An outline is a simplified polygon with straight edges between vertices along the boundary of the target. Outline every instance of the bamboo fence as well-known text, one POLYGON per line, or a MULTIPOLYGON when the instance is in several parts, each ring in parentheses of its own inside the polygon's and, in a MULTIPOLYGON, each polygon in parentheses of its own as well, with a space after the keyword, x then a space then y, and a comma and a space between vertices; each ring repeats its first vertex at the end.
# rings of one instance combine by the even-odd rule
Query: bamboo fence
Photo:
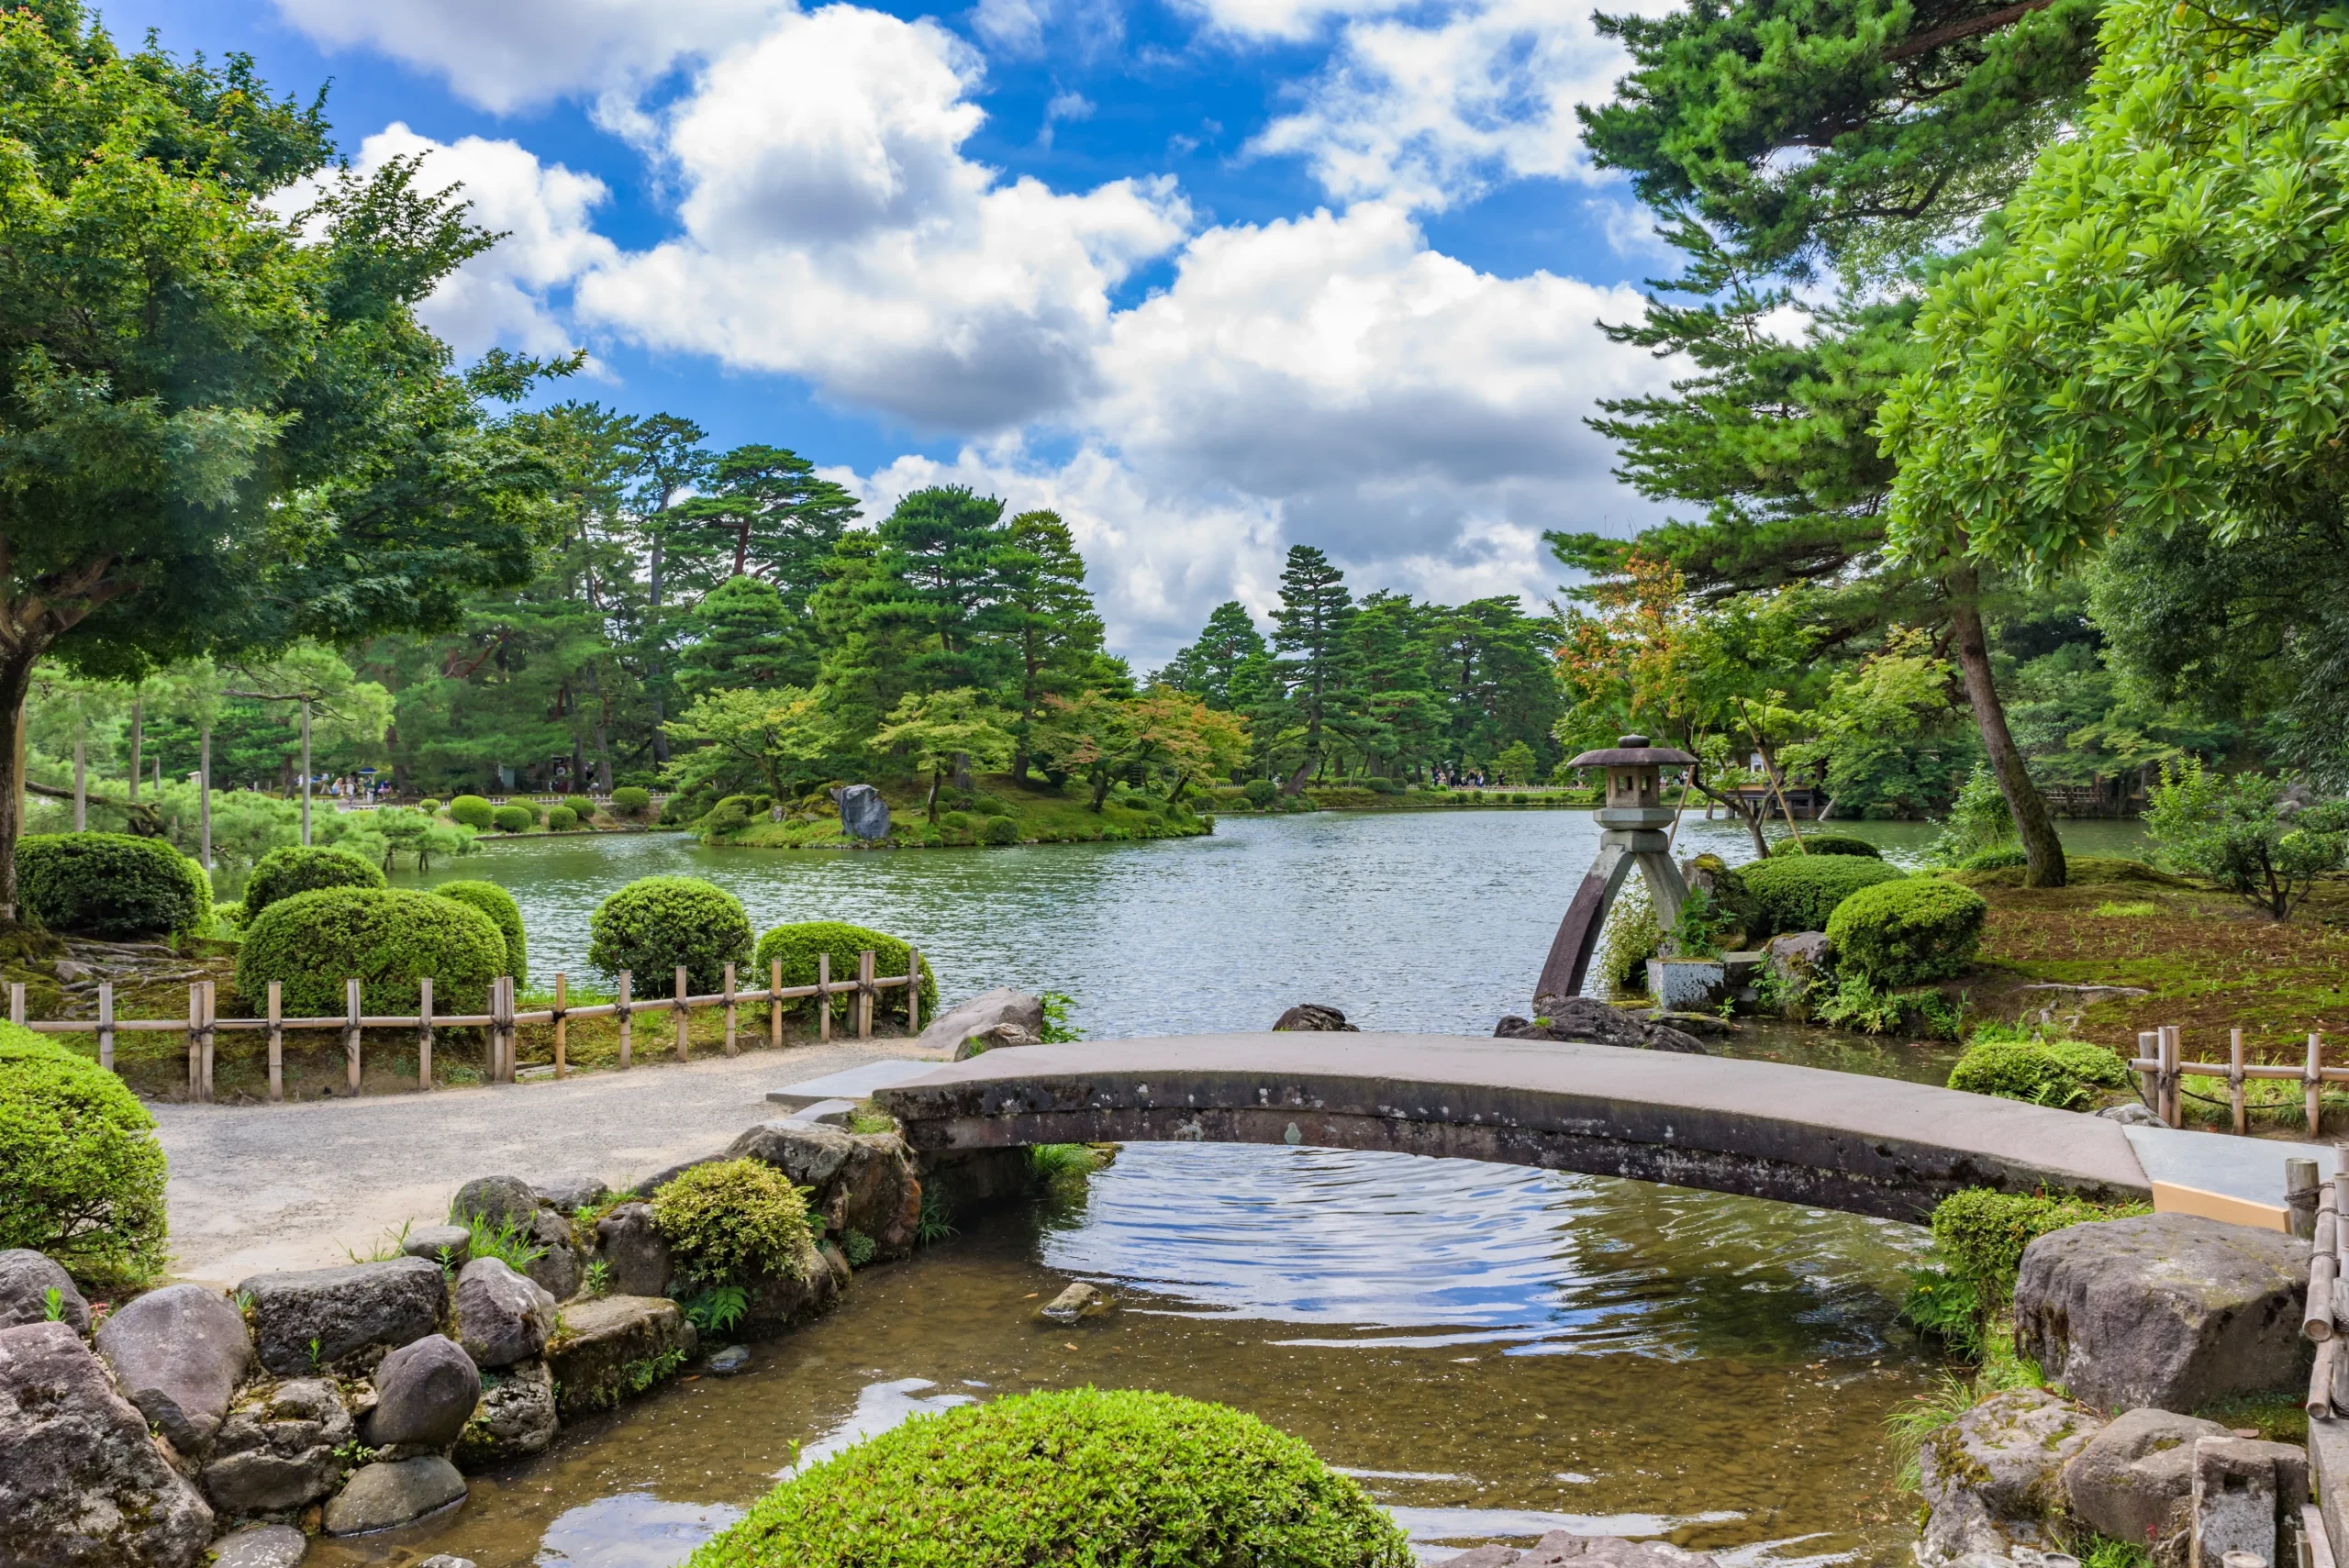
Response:
POLYGON ((27 1019, 25 984, 10 984, 10 1021, 39 1033, 95 1033, 100 1067, 113 1072, 116 1038, 125 1032, 177 1032, 187 1037, 189 1098, 201 1104, 212 1101, 217 1036, 223 1031, 255 1031, 266 1034, 270 1101, 284 1099, 284 1040, 288 1030, 337 1031, 344 1041, 348 1088, 355 1095, 361 1088, 364 1030, 414 1030, 417 1052, 417 1087, 433 1088, 432 1051, 437 1030, 460 1027, 486 1029, 490 1047, 490 1082, 507 1084, 517 1081, 517 1031, 521 1025, 552 1025, 554 1077, 567 1076, 567 1028, 571 1021, 613 1018, 618 1025, 618 1069, 632 1064, 634 1019, 640 1014, 671 1014, 675 1058, 688 1061, 689 1019, 694 1009, 724 1008, 726 1056, 740 1054, 740 1007, 766 1005, 769 1045, 780 1048, 785 1003, 817 998, 819 1040, 832 1039, 831 997, 851 995, 851 1019, 859 1040, 872 1037, 876 1003, 884 991, 906 989, 907 1029, 920 1029, 919 949, 909 947, 908 972, 903 976, 877 976, 873 949, 859 952, 855 978, 832 979, 829 953, 819 953, 815 984, 783 986, 781 960, 772 962, 766 988, 740 989, 734 962, 728 962, 719 992, 689 995, 687 968, 675 968, 671 996, 634 998, 630 972, 618 973, 615 1001, 582 1006, 568 1006, 566 975, 555 975, 552 1006, 520 1011, 511 976, 491 981, 486 1013, 441 1015, 434 1011, 432 980, 419 982, 419 1014, 413 1016, 362 1015, 361 980, 345 981, 346 1009, 340 1016, 284 1017, 281 983, 269 983, 264 1017, 224 1018, 217 1016, 213 981, 190 984, 188 1015, 178 1018, 117 1018, 112 983, 99 984, 95 1018, 27 1019))
POLYGON ((2128 1064, 2140 1076, 2145 1103, 2166 1126, 2183 1127, 2183 1081, 2188 1078, 2219 1079, 2228 1083, 2232 1130, 2239 1135, 2247 1131, 2246 1083, 2254 1080, 2296 1081, 2304 1084, 2304 1113, 2309 1134, 2319 1133, 2321 1093, 2323 1084, 2349 1082, 2349 1067, 2327 1067, 2322 1061, 2323 1036, 2319 1031, 2307 1034, 2305 1062, 2297 1065, 2247 1063, 2243 1030, 2230 1029, 2230 1060, 2225 1063, 2183 1061, 2181 1031, 2176 1026, 2165 1026, 2138 1035, 2139 1055, 2128 1064))

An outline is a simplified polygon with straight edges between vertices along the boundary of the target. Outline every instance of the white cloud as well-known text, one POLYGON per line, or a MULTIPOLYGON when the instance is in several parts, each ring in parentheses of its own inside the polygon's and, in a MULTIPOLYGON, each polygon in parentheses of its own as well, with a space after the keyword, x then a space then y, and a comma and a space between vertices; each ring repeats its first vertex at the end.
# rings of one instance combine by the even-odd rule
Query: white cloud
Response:
POLYGON ((445 79, 459 95, 484 108, 504 113, 574 93, 627 95, 689 59, 707 54, 758 33, 771 17, 792 10, 790 0, 274 0, 279 13, 291 25, 328 48, 368 47, 445 79))
POLYGON ((1199 16, 1213 30, 1242 39, 1296 41, 1310 37, 1332 17, 1378 17, 1419 8, 1420 0, 1191 0, 1186 8, 1199 16))
POLYGON ((1030 177, 1007 183, 960 151, 984 117, 968 97, 980 68, 968 48, 934 25, 837 5, 780 20, 766 36, 716 61, 663 123, 663 147, 683 186, 682 236, 592 272, 577 291, 583 317, 647 347, 709 354, 731 366, 803 375, 831 396, 932 428, 996 430, 1067 405, 1088 390, 1091 362, 1109 327, 1108 293, 1134 266, 1179 242, 1189 210, 1168 179, 1125 179, 1077 195, 1056 194, 1030 177))

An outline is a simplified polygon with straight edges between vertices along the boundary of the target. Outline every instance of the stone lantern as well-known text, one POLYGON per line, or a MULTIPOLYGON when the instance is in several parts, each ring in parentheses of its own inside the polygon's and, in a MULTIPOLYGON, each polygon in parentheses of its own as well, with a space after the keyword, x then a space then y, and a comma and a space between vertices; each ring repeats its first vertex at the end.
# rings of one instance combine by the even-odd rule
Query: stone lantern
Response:
POLYGON ((1668 852, 1669 832, 1677 812, 1662 799, 1661 768, 1695 765, 1698 759, 1675 748, 1651 746, 1645 735, 1621 735, 1616 748, 1589 751, 1571 760, 1568 766, 1605 769, 1605 805, 1594 815, 1602 833, 1598 855, 1575 895, 1536 986, 1536 1009, 1544 1010, 1542 998, 1578 995, 1599 935, 1624 879, 1635 865, 1645 878, 1659 927, 1669 931, 1687 895, 1686 883, 1668 852))

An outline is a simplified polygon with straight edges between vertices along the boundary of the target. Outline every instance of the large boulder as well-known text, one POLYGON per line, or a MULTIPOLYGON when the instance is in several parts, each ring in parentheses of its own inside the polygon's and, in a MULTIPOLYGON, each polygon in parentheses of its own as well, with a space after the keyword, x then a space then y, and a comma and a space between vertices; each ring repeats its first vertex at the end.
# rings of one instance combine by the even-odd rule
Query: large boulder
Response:
POLYGON ((1442 1561, 1441 1568, 1715 1568, 1717 1559, 1663 1541, 1633 1541, 1620 1538, 1583 1536, 1558 1529, 1543 1535, 1532 1547, 1518 1548, 1498 1544, 1483 1547, 1442 1561))
POLYGON ((215 1544, 212 1568, 297 1568, 307 1551, 308 1539, 300 1529, 285 1525, 262 1525, 246 1529, 225 1537, 215 1544))
POLYGON ((696 1330, 674 1300, 612 1295, 575 1304, 565 1312, 563 1335, 547 1347, 546 1361, 558 1392, 557 1409, 563 1417, 605 1408, 647 1390, 674 1374, 698 1349, 696 1330))
POLYGON ((39 1251, 28 1249, 0 1250, 0 1328, 54 1320, 66 1323, 76 1334, 87 1335, 92 1318, 87 1304, 62 1266, 39 1251), (57 1315, 52 1320, 50 1303, 51 1291, 56 1293, 57 1315))
POLYGON ((422 1258, 405 1258, 306 1272, 262 1274, 242 1281, 237 1294, 250 1299, 255 1350, 263 1367, 281 1376, 302 1376, 351 1364, 368 1371, 383 1352, 440 1330, 447 1298, 447 1283, 438 1265, 422 1258))
POLYGON ((1770 939, 1765 947, 1765 962, 1781 986, 1798 991, 1823 982, 1832 964, 1832 946, 1826 935, 1819 930, 1780 934, 1770 939))
POLYGON ((527 1230, 535 1218, 540 1205, 538 1195, 528 1182, 511 1175, 492 1175, 473 1179, 462 1185, 451 1203, 450 1216, 451 1223, 465 1224, 477 1218, 492 1226, 509 1225, 519 1230, 527 1230))
POLYGON ((1702 1042, 1681 1029, 1648 1018, 1594 997, 1542 995, 1536 998, 1537 1016, 1531 1019, 1506 1016, 1496 1028, 1495 1038, 1540 1040, 1598 1044, 1698 1055, 1709 1054, 1702 1042))
POLYGON ((1359 1032, 1359 1027, 1347 1021, 1342 1011, 1333 1006, 1319 1004, 1300 1004, 1285 1010, 1272 1026, 1273 1032, 1359 1032))
POLYGON ((600 1178, 582 1174, 568 1174, 545 1178, 531 1184, 539 1203, 567 1218, 601 1201, 609 1195, 609 1188, 600 1178))
POLYGON ((533 1360, 499 1372, 482 1374, 480 1399, 456 1444, 453 1456, 461 1467, 478 1470, 544 1451, 559 1429, 552 1375, 544 1362, 533 1360))
POLYGON ((1918 1561, 1930 1568, 1977 1552, 2001 1556, 2017 1547, 2041 1549, 2050 1544, 2048 1522, 2064 1504, 2063 1469, 2104 1426, 2095 1414, 2046 1390, 2027 1388, 1997 1394, 1925 1440, 1920 1457, 1921 1489, 1930 1511, 1917 1547, 1918 1561))
POLYGON ((2120 1415, 2088 1441, 2064 1469, 2064 1490, 2072 1513, 2101 1535, 2150 1548, 2164 1562, 2179 1562, 2190 1524, 2195 1442, 2202 1437, 2231 1438, 2231 1431, 2218 1423, 2153 1408, 2140 1408, 2120 1415))
POLYGON ((910 1149, 896 1133, 852 1134, 854 1150, 831 1185, 821 1195, 823 1214, 836 1231, 857 1230, 872 1240, 876 1258, 908 1256, 913 1249, 921 1204, 921 1186, 910 1149))
POLYGON ((2022 1252, 2014 1295, 2016 1348, 2083 1402, 2106 1412, 2135 1408, 2193 1409, 2235 1395, 2296 1389, 2307 1383, 2313 1347, 2299 1335, 2310 1247, 2304 1240, 2181 1214, 2165 1214, 2079 1225, 2038 1237, 2022 1252))
POLYGON ((619 1204, 596 1219, 597 1255, 607 1270, 607 1290, 613 1294, 647 1296, 664 1296, 674 1273, 671 1250, 653 1225, 651 1207, 643 1202, 619 1204))
POLYGON ((214 1514, 195 1489, 173 1467, 137 1409, 113 1392, 102 1363, 71 1327, 59 1320, 0 1328, 0 1561, 14 1568, 189 1568, 200 1560, 214 1530, 214 1514))
POLYGON ((769 1336, 829 1309, 837 1301, 841 1289, 840 1279, 812 1240, 806 1240, 796 1251, 790 1271, 760 1278, 752 1284, 741 1325, 742 1329, 769 1336))
POLYGON ((436 1456, 423 1456, 397 1462, 370 1463, 357 1470, 324 1510, 324 1529, 334 1536, 363 1534, 407 1524, 462 1500, 468 1489, 462 1476, 448 1460, 436 1456))
POLYGON ((573 1222, 550 1208, 538 1211, 530 1229, 530 1239, 539 1254, 529 1260, 523 1272, 560 1302, 577 1293, 584 1276, 584 1263, 573 1240, 573 1222))
POLYGON ((956 1046, 952 1053, 953 1061, 964 1061, 998 1049, 1029 1047, 1042 1043, 1041 1037, 1036 1032, 1018 1023, 1003 1022, 969 1034, 956 1046))
POLYGON ((473 1414, 482 1388, 477 1365, 455 1341, 436 1334, 392 1351, 380 1362, 373 1379, 379 1400, 362 1423, 362 1438, 370 1447, 443 1449, 454 1443, 473 1414))
POLYGON ((334 1385, 323 1379, 296 1379, 250 1389, 229 1409, 200 1478, 205 1490, 223 1514, 239 1516, 296 1509, 327 1495, 343 1471, 338 1451, 354 1440, 354 1424, 334 1385))
POLYGON ((838 807, 843 830, 857 840, 873 841, 887 837, 890 829, 889 807, 877 789, 868 784, 851 784, 829 791, 838 807))
POLYGON ((419 1228, 408 1232, 401 1243, 401 1251, 405 1255, 428 1260, 446 1270, 461 1269, 470 1257, 471 1231, 464 1226, 440 1225, 419 1228))
POLYGON ((109 1364, 123 1393, 176 1450, 192 1457, 201 1452, 217 1430, 253 1357, 250 1334, 238 1308, 216 1290, 192 1283, 166 1286, 133 1299, 107 1318, 96 1334, 96 1348, 109 1364))
POLYGON ((774 1168, 796 1185, 823 1191, 841 1171, 855 1151, 854 1139, 845 1129, 820 1123, 779 1119, 754 1125, 737 1138, 723 1153, 722 1159, 751 1158, 774 1168))
POLYGON ((456 1327, 464 1351, 478 1367, 495 1369, 539 1356, 554 1329, 557 1303, 550 1292, 496 1258, 475 1258, 459 1274, 455 1296, 456 1327))
POLYGON ((967 1038, 1008 1023, 1041 1038, 1043 1020, 1041 1002, 1036 995, 1008 987, 993 989, 962 1003, 940 1016, 926 1027, 913 1047, 918 1051, 953 1053, 967 1038))

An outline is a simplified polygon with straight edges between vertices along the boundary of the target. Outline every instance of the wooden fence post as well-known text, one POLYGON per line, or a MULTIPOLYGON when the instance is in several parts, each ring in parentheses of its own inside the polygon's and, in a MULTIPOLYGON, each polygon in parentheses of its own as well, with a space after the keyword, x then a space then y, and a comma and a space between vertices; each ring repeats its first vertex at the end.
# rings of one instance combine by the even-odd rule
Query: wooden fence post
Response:
POLYGON ((920 1031, 921 961, 918 946, 908 944, 908 968, 907 972, 906 1029, 908 1036, 918 1036, 920 1031))
POLYGON ((674 970, 674 999, 673 1005, 674 1015, 675 1049, 678 1061, 682 1062, 689 1061, 689 1014, 685 1000, 688 994, 688 973, 685 966, 680 965, 674 970))
MULTIPOLYGON (((433 1087, 432 1054, 434 1046, 433 1001, 433 981, 429 975, 419 980, 418 1054, 418 1087, 427 1091, 433 1087)), ((274 1004, 274 986, 273 983, 273 1007, 274 1004)))
POLYGON ((26 1023, 26 985, 22 983, 10 983, 10 1022, 21 1028, 26 1023))
POLYGON ((2160 1030, 2163 1092, 2162 1119, 2174 1129, 2182 1127, 2182 1074, 2179 1071, 2182 1055, 2182 1031, 2178 1026, 2163 1026, 2160 1030))
POLYGON ((631 973, 624 970, 618 974, 615 1011, 618 1028, 618 1067, 624 1071, 630 1065, 631 1049, 632 1010, 630 1001, 631 973))
POLYGON ((2242 1029, 2230 1029, 2230 1065, 2228 1076, 2232 1130, 2237 1136, 2244 1135, 2247 1128, 2247 1108, 2245 1090, 2245 1050, 2242 1029))
POLYGON ((202 991, 200 983, 191 983, 188 988, 188 1013, 186 1021, 187 1076, 189 1098, 195 1103, 204 1103, 207 1097, 202 1061, 202 991))
POLYGON ((725 1054, 729 1058, 739 1054, 737 1033, 736 964, 730 961, 725 964, 723 987, 725 1029, 725 1054))
POLYGON ((829 951, 819 951, 818 958, 818 1000, 819 1021, 819 1042, 829 1043, 831 1038, 831 1016, 829 1004, 830 993, 829 951))
POLYGON ((768 1018, 771 1047, 779 1050, 782 1045, 783 1025, 783 1002, 778 994, 782 989, 782 961, 778 958, 771 961, 769 996, 770 1000, 768 1018))
POLYGON ((511 976, 501 976, 497 984, 494 1029, 500 1043, 500 1059, 503 1073, 501 1082, 511 1084, 517 1081, 518 1064, 518 1037, 513 1020, 515 984, 511 976))
POLYGON ((269 1096, 272 1102, 282 1102, 284 1095, 283 1061, 284 1042, 282 982, 270 981, 267 987, 265 1039, 269 1083, 269 1096))
POLYGON ((211 1103, 215 1096, 215 1074, 217 1002, 216 983, 208 979, 201 984, 201 1058, 205 1102, 211 1103))
POLYGON ((869 1040, 872 1034, 876 992, 874 984, 875 970, 875 952, 872 950, 863 950, 859 954, 856 1000, 858 1033, 859 1040, 869 1040))
POLYGON ((2304 1240, 2312 1240, 2316 1232, 2318 1208, 2321 1199, 2318 1191, 2321 1180, 2316 1161, 2310 1159, 2292 1158, 2285 1161, 2288 1220, 2291 1234, 2304 1240))
POLYGON ((554 978, 553 1006, 552 1012, 554 1076, 558 1081, 567 1076, 566 1006, 567 991, 565 975, 559 972, 554 978))
POLYGON ((2160 1074, 2159 1071, 2160 1038, 2157 1030, 2139 1032, 2137 1036, 2137 1060, 2150 1064, 2140 1068, 2141 1095, 2147 1108, 2159 1118, 2163 1116, 2164 1106, 2160 1092, 2160 1074))
POLYGON ((362 1032, 359 1021, 362 1016, 362 983, 357 977, 346 979, 346 1070, 348 1088, 352 1095, 359 1093, 362 1078, 362 1032))
POLYGON ((2304 1078, 2306 1119, 2309 1134, 2312 1138, 2318 1135, 2321 1122, 2321 1058, 2322 1035, 2312 1030, 2307 1037, 2307 1054, 2304 1078))
POLYGON ((100 1066, 106 1071, 114 1071, 115 1022, 113 985, 111 982, 101 982, 98 991, 99 1019, 97 1031, 100 1066))

